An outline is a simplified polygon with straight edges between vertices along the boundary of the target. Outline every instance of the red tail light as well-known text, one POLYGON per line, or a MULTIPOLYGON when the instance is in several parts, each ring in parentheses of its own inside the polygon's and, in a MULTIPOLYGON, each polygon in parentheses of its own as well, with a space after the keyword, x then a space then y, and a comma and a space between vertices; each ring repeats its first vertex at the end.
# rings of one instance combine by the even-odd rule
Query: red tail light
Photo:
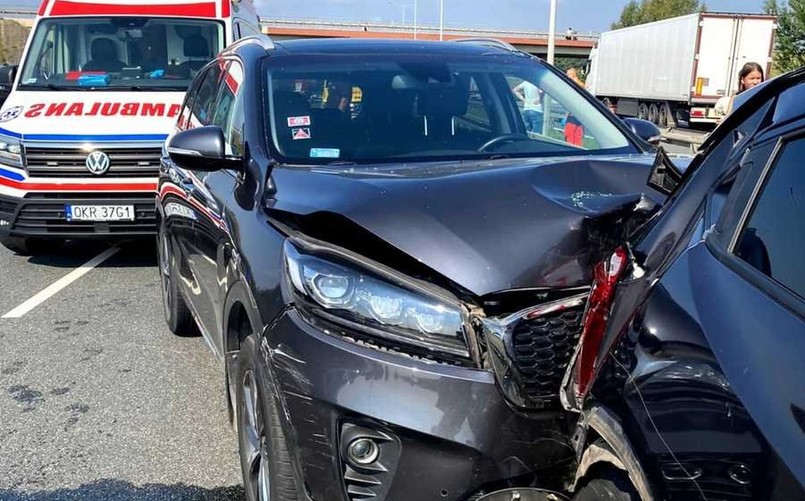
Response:
POLYGON ((586 312, 583 321, 580 342, 580 349, 576 365, 576 393, 579 398, 584 398, 595 375, 596 369, 595 364, 597 356, 609 318, 609 313, 614 297, 617 282, 628 264, 628 255, 625 249, 617 248, 608 261, 599 262, 594 269, 594 280, 586 312))

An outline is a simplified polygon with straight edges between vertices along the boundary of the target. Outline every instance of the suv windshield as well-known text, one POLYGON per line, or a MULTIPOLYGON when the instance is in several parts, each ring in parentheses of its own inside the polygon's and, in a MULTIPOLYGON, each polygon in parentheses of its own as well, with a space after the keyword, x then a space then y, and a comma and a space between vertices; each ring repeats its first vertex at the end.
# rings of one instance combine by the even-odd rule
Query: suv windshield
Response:
POLYGON ((184 19, 133 17, 93 17, 89 18, 61 18, 45 19, 39 23, 24 65, 19 87, 30 89, 110 89, 185 90, 197 71, 223 47, 223 27, 220 22, 184 19))
POLYGON ((276 58, 267 65, 271 131, 274 147, 286 161, 297 163, 369 163, 396 160, 455 159, 634 153, 637 149, 612 121, 589 102, 581 89, 570 84, 544 65, 519 55, 505 55, 493 58, 461 55, 440 56, 389 54, 331 57, 317 55, 276 58))

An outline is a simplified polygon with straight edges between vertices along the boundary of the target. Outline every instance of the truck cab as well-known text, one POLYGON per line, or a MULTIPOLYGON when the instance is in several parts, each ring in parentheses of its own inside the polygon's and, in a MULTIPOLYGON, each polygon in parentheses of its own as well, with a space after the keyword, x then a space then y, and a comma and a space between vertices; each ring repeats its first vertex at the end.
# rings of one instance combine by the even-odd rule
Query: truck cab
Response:
POLYGON ((41 5, 18 69, 0 74, 0 79, 12 84, 11 93, 0 111, 0 243, 19 254, 31 254, 51 247, 54 240, 125 237, 154 234, 155 228, 154 200, 162 143, 175 123, 186 90, 196 73, 224 47, 240 37, 259 33, 259 21, 252 0, 200 0, 196 2, 168 2, 124 0, 92 1, 45 0, 41 5))

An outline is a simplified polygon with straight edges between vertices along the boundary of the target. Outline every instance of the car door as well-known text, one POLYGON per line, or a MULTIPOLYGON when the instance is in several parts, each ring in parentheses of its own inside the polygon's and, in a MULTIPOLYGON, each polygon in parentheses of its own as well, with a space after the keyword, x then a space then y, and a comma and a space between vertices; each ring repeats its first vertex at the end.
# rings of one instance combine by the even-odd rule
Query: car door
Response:
MULTIPOLYGON (((194 302, 193 290, 198 288, 192 287, 193 279, 188 264, 194 239, 196 212, 188 195, 189 188, 192 184, 189 172, 175 164, 164 151, 162 158, 163 179, 160 185, 160 198, 164 220, 163 224, 170 238, 163 240, 165 246, 170 245, 173 254, 178 263, 176 271, 180 278, 179 283, 190 303, 194 302)), ((198 121, 193 115, 193 110, 199 105, 198 100, 205 98, 201 91, 206 73, 202 71, 189 88, 178 118, 174 133, 189 129, 199 125, 198 121)))
MULTIPOLYGON (((209 332, 214 334, 211 340, 213 346, 220 356, 224 353, 223 340, 220 332, 223 325, 223 302, 227 293, 226 272, 226 254, 230 241, 229 230, 222 211, 224 197, 231 194, 236 181, 236 174, 226 170, 206 173, 198 178, 194 193, 197 203, 204 206, 196 222, 197 226, 195 236, 195 260, 194 265, 204 300, 204 320, 209 326, 209 332)), ((225 153, 228 157, 241 156, 243 113, 240 89, 243 79, 243 68, 240 62, 236 60, 221 61, 222 72, 219 80, 215 107, 210 116, 210 124, 221 128, 225 137, 225 153)))
MULTIPOLYGON (((180 266, 181 286, 189 301, 189 305, 199 323, 203 335, 212 343, 215 323, 211 297, 202 285, 207 282, 202 275, 210 268, 204 263, 205 256, 199 249, 199 233, 209 227, 210 221, 214 219, 209 212, 208 195, 204 192, 202 178, 204 174, 173 166, 174 172, 172 176, 179 190, 188 222, 187 230, 181 235, 182 247, 186 249, 183 266, 180 266)), ((180 117, 185 129, 211 125, 216 107, 222 73, 221 64, 211 64, 202 70, 203 75, 198 78, 198 90, 186 118, 180 117)))
POLYGON ((802 168, 802 160, 805 156, 805 119, 761 140, 771 147, 767 162, 756 162, 746 180, 730 197, 712 238, 707 241, 708 253, 701 252, 697 266, 708 267, 699 284, 703 287, 698 308, 703 326, 714 353, 734 390, 772 448, 804 486, 805 480, 805 367, 801 360, 805 350, 805 270, 801 251, 805 243, 805 172, 802 168))

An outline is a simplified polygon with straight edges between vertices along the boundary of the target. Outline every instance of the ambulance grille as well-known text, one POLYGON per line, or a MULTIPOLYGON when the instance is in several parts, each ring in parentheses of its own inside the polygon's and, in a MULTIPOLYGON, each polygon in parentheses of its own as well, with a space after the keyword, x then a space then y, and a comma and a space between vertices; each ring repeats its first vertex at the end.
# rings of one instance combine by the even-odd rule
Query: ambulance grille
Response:
MULTIPOLYGON (((85 163, 88 155, 87 150, 80 148, 49 148, 25 146, 25 156, 29 177, 54 178, 97 177, 88 171, 85 163)), ((159 171, 161 152, 161 148, 157 147, 144 148, 96 148, 107 154, 110 159, 110 166, 108 171, 99 177, 156 177, 159 171)))

